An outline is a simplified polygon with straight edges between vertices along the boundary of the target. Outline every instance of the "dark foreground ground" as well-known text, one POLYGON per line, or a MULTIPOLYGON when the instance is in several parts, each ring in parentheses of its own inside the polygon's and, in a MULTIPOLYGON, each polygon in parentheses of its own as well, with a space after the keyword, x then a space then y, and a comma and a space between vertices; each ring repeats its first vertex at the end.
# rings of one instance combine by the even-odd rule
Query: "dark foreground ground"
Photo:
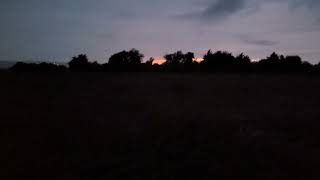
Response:
POLYGON ((103 73, 81 74, 20 74, 0 73, 0 179, 83 180, 124 180, 128 179, 147 180, 161 179, 166 180, 238 179, 242 177, 260 180, 308 180, 320 178, 320 128, 320 77, 297 75, 203 75, 151 74, 117 74, 103 73))

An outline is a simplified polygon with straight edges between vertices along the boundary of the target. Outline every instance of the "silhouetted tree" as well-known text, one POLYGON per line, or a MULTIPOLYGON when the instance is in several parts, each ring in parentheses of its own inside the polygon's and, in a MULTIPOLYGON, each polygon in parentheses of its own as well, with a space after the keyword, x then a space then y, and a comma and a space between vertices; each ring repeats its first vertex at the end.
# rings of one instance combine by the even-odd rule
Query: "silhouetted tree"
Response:
POLYGON ((100 71, 102 70, 102 66, 97 62, 96 61, 92 63, 90 62, 89 61, 86 54, 80 54, 80 55, 73 57, 71 61, 68 63, 70 71, 77 72, 95 72, 100 71))
POLYGON ((252 67, 251 61, 250 57, 246 55, 243 53, 239 54, 236 58, 235 56, 236 65, 236 69, 234 70, 244 72, 248 72, 253 70, 252 67))
POLYGON ((284 57, 283 55, 279 55, 274 52, 268 57, 267 58, 260 61, 259 62, 259 71, 268 72, 279 72, 283 73, 288 72, 304 72, 311 71, 312 67, 312 65, 310 63, 302 61, 301 57, 297 56, 288 56, 284 57))
POLYGON ((164 57, 166 61, 164 64, 169 65, 178 65, 182 64, 182 63, 184 59, 184 53, 183 55, 182 51, 178 51, 172 54, 168 54, 164 56, 164 57))
POLYGON ((172 54, 166 54, 164 57, 166 61, 165 62, 163 65, 167 71, 179 71, 181 70, 181 66, 183 59, 183 55, 182 51, 178 51, 172 54))
POLYGON ((188 52, 184 55, 183 66, 183 70, 188 72, 192 71, 196 71, 196 70, 198 63, 195 61, 194 60, 195 56, 193 52, 188 52))
POLYGON ((128 62, 128 53, 127 51, 124 51, 117 53, 113 55, 109 58, 109 65, 113 65, 117 66, 120 65, 126 65, 128 62))
POLYGON ((193 63, 194 57, 195 59, 194 53, 190 52, 188 52, 184 55, 183 62, 181 62, 185 65, 191 65, 193 63))
POLYGON ((203 69, 207 71, 231 71, 235 69, 236 63, 235 57, 230 53, 226 51, 218 51, 214 53, 210 50, 204 55, 203 59, 204 59, 201 64, 202 64, 203 69))
POLYGON ((312 67, 312 71, 315 72, 320 72, 320 62, 316 64, 312 67))
MULTIPOLYGON (((89 62, 87 55, 83 54, 73 57, 71 61, 68 63, 69 67, 69 71, 78 72, 116 71, 120 71, 124 72, 127 71, 136 72, 141 71, 152 72, 161 72, 165 71, 176 72, 193 72, 197 71, 214 72, 268 72, 287 73, 291 72, 295 73, 300 72, 320 72, 320 64, 314 65, 302 60, 302 58, 298 56, 289 56, 279 55, 274 52, 268 57, 257 62, 251 62, 250 57, 242 53, 235 57, 230 53, 226 51, 218 51, 214 53, 210 50, 203 56, 203 61, 199 62, 195 61, 195 55, 191 52, 187 52, 185 55, 182 51, 178 51, 171 54, 166 54, 164 57, 166 61, 161 65, 153 64, 155 58, 151 58, 143 64, 142 61, 144 55, 134 48, 129 51, 121 51, 111 56, 108 63, 101 65, 97 62, 89 62)), ((68 70, 65 66, 49 63, 27 63, 19 62, 9 69, 12 71, 21 72, 64 72, 68 70)))
POLYGON ((103 69, 102 65, 97 62, 97 61, 92 62, 94 63, 89 63, 89 68, 90 66, 89 70, 92 72, 99 72, 103 70, 103 69))
POLYGON ((71 61, 68 63, 69 67, 70 70, 73 71, 88 71, 89 63, 87 56, 88 55, 82 54, 79 55, 74 57, 73 57, 71 61))
POLYGON ((165 55, 164 57, 166 61, 163 65, 165 66, 166 70, 171 71, 192 71, 194 68, 194 53, 190 52, 188 52, 185 54, 181 51, 177 51, 176 53, 170 54, 165 55))
POLYGON ((155 59, 152 57, 147 61, 146 60, 146 64, 149 65, 153 65, 153 63, 155 59))
POLYGON ((154 58, 152 57, 144 63, 143 64, 143 71, 150 72, 154 71, 153 70, 153 66, 154 58))
MULTIPOLYGON (((279 72, 281 68, 281 63, 280 57, 277 53, 273 52, 270 56, 265 59, 263 59, 258 63, 259 65, 259 71, 270 72, 279 72)), ((281 58, 282 59, 283 59, 283 55, 281 58)))
MULTIPOLYGON (((278 54, 274 52, 267 58, 268 61, 275 62, 276 63, 280 61, 280 58, 278 54)), ((282 57, 283 59, 283 56, 282 57)))
POLYGON ((298 56, 287 56, 287 57, 283 59, 282 66, 283 70, 287 72, 289 71, 290 72, 296 72, 303 71, 302 67, 302 63, 303 63, 300 57, 298 56))
POLYGON ((142 61, 142 60, 144 57, 145 56, 138 51, 140 50, 133 49, 129 51, 128 54, 128 64, 133 65, 140 65, 142 61))
POLYGON ((250 64, 251 62, 251 60, 249 56, 245 55, 243 54, 245 53, 242 53, 240 54, 235 58, 238 64, 250 64))
POLYGON ((288 57, 284 58, 285 64, 296 66, 298 66, 302 64, 302 61, 300 57, 298 56, 286 56, 288 57))
POLYGON ((313 65, 308 62, 304 61, 303 61, 301 65, 302 71, 305 72, 312 72, 313 66, 313 65))
POLYGON ((110 57, 109 62, 108 64, 111 71, 140 71, 141 69, 141 63, 144 56, 144 55, 139 52, 138 50, 134 49, 133 49, 128 52, 129 51, 123 51, 115 54, 110 57))

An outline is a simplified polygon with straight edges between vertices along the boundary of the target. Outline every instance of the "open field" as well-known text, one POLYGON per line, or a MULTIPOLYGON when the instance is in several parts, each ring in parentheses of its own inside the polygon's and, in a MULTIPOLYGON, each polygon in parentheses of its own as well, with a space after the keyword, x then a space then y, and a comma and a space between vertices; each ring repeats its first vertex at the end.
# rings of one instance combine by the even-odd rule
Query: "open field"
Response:
POLYGON ((0 72, 0 179, 52 179, 57 180, 144 179, 162 179, 166 180, 183 179, 226 179, 244 177, 248 179, 270 180, 319 179, 320 145, 320 76, 293 75, 201 74, 171 74, 143 73, 129 74, 103 73, 17 74, 0 72))

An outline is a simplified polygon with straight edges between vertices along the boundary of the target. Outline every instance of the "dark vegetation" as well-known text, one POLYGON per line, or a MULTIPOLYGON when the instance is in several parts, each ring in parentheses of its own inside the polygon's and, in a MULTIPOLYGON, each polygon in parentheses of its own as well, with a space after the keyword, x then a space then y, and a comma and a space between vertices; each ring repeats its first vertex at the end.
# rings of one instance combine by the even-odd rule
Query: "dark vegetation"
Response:
POLYGON ((153 63, 154 59, 150 57, 150 60, 143 62, 144 55, 135 49, 128 51, 123 51, 115 54, 110 57, 107 63, 101 64, 97 62, 90 62, 85 54, 81 54, 75 57, 68 63, 68 67, 49 63, 31 64, 19 62, 9 69, 12 71, 17 72, 64 72, 68 71, 75 72, 228 72, 237 73, 241 72, 254 73, 264 72, 281 73, 305 73, 320 72, 320 64, 314 65, 302 60, 299 56, 284 56, 273 53, 268 57, 257 62, 252 62, 249 56, 242 53, 238 56, 234 56, 230 53, 225 51, 218 51, 214 53, 210 50, 203 56, 203 61, 199 62, 195 61, 194 53, 190 52, 184 53, 180 51, 170 54, 165 55, 164 57, 166 61, 161 65, 153 63))
POLYGON ((55 65, 57 64, 43 62, 38 64, 39 63, 31 63, 17 62, 10 70, 17 72, 64 72, 68 71, 68 68, 62 65, 55 65))
MULTIPOLYGON (((319 179, 320 146, 319 142, 320 114, 320 85, 318 76, 290 74, 222 74, 129 73, 18 73, 2 72, 0 76, 0 107, 1 111, 0 132, 0 179, 7 180, 26 179, 71 180, 125 180, 137 179, 142 180, 159 179, 163 180, 174 179, 235 179, 284 180, 319 179)), ((84 70, 75 68, 74 71, 84 70)))
POLYGON ((320 158, 319 130, 320 126, 320 88, 319 77, 313 74, 320 71, 320 64, 312 65, 297 56, 285 56, 274 53, 258 62, 252 62, 249 57, 243 54, 235 56, 227 52, 216 52, 208 51, 204 56, 202 62, 197 62, 192 52, 184 53, 180 51, 165 55, 166 63, 159 65, 154 63, 154 58, 142 63, 143 56, 138 50, 123 51, 111 56, 107 64, 92 63, 84 53, 72 58, 67 67, 49 63, 27 63, 19 62, 7 71, 0 72, 0 148, 0 179, 7 180, 25 179, 74 180, 165 180, 178 179, 189 180, 220 179, 299 180, 303 179, 318 180, 320 176, 318 165, 320 158), (53 73, 12 73, 14 72, 55 72, 53 73), (79 72, 77 73, 54 73, 56 72, 79 72))

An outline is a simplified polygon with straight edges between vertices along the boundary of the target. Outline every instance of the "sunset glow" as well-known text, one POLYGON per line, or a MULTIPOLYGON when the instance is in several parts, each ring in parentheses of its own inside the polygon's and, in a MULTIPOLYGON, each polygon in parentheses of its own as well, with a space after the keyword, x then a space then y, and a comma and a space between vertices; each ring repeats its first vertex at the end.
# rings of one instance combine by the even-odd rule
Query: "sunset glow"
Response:
MULTIPOLYGON (((157 64, 161 65, 161 64, 165 63, 166 60, 163 58, 155 58, 154 62, 153 63, 153 64, 157 64)), ((199 62, 203 61, 203 58, 197 57, 193 59, 195 60, 193 61, 199 62)))
POLYGON ((155 58, 155 61, 154 59, 153 64, 159 64, 159 65, 163 64, 166 60, 162 58, 163 59, 159 58, 155 58))

